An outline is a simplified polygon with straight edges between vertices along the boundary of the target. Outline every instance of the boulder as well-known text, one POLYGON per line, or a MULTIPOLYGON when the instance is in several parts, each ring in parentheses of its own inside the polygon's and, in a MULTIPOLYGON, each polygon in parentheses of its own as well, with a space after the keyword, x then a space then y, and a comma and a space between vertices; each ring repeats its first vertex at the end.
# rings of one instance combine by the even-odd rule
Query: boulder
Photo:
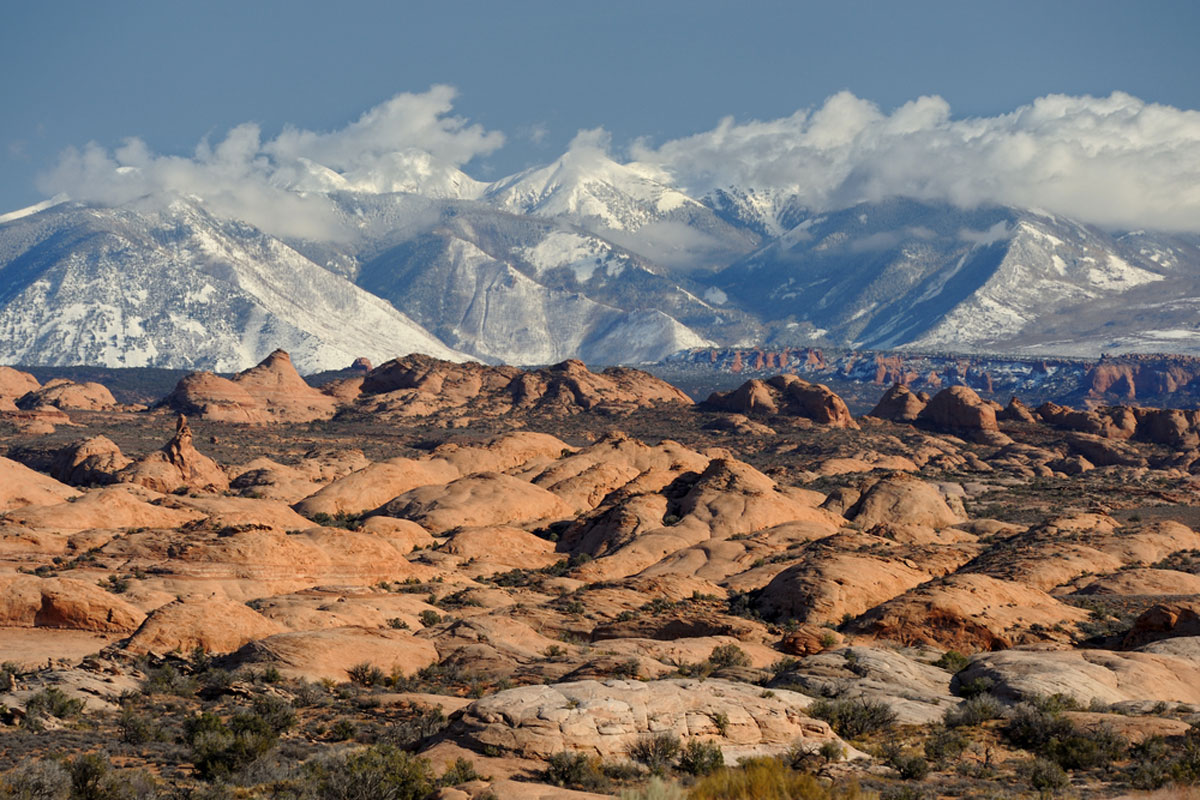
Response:
POLYGON ((40 388, 40 384, 34 376, 7 366, 0 366, 0 398, 14 401, 26 395, 36 391, 40 388))
POLYGON ((898 525, 921 525, 936 529, 952 526, 966 520, 965 515, 951 508, 945 497, 936 486, 906 475, 899 475, 879 481, 871 486, 847 513, 847 517, 865 529, 881 524, 898 525))
POLYGON ((0 626, 58 628, 85 631, 108 632, 131 632, 139 626, 145 617, 144 613, 118 595, 105 590, 93 583, 72 578, 42 578, 26 575, 0 576, 0 626))
POLYGON ((59 480, 72 485, 84 485, 107 484, 116 482, 118 473, 133 462, 124 455, 116 444, 102 434, 75 443, 62 449, 56 455, 50 473, 59 480))
POLYGON ((910 423, 916 420, 926 404, 905 385, 897 383, 887 390, 873 409, 869 412, 868 416, 897 422, 910 423))
POLYGON ((1156 604, 1138 617, 1123 639, 1122 646, 1128 648, 1135 648, 1157 640, 1179 637, 1193 637, 1200 636, 1200 602, 1193 600, 1182 600, 1156 604))
POLYGON ((474 527, 528 523, 544 520, 558 520, 572 516, 572 510, 558 497, 545 489, 505 474, 489 472, 458 479, 442 486, 426 486, 401 494, 381 508, 380 512, 388 516, 411 519, 436 535, 458 527, 474 527))
POLYGON ((965 386, 952 386, 938 392, 918 415, 918 421, 925 423, 938 430, 950 432, 989 432, 998 430, 995 410, 981 399, 975 391, 965 386))
POLYGON ((794 744, 815 750, 826 741, 840 741, 825 723, 803 715, 810 698, 782 689, 766 697, 759 687, 717 679, 704 680, 673 679, 646 682, 622 680, 590 680, 508 689, 480 699, 466 708, 449 733, 473 749, 494 748, 522 757, 543 759, 564 750, 591 753, 607 758, 625 758, 631 746, 648 735, 671 731, 685 740, 697 737, 720 745, 730 763, 743 756, 781 754, 794 744))
POLYGON ((16 403, 19 408, 29 410, 49 406, 64 410, 79 410, 98 411, 111 410, 117 407, 117 402, 109 390, 101 384, 93 382, 79 384, 63 378, 57 378, 49 381, 40 387, 19 398, 16 403))

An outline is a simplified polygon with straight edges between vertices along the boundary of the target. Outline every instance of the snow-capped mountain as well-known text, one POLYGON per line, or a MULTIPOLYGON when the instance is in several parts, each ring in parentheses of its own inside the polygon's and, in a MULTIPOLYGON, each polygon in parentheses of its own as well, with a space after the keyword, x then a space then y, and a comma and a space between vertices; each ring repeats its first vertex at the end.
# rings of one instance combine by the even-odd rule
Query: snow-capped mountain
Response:
POLYGON ((537 364, 578 357, 592 363, 642 363, 697 347, 831 345, 1092 356, 1122 350, 1200 352, 1200 237, 1140 231, 1121 235, 1035 210, 995 207, 970 209, 898 198, 818 214, 804 208, 796 191, 736 185, 691 197, 660 167, 615 161, 600 148, 580 145, 546 166, 485 184, 425 152, 408 149, 336 170, 299 157, 276 167, 271 184, 302 211, 319 217, 323 233, 296 237, 294 224, 274 236, 235 217, 229 206, 177 194, 161 194, 107 207, 59 199, 0 217, 0 363, 147 365, 237 370, 252 365, 276 347, 286 348, 304 371, 343 367, 360 355, 376 361, 416 350, 441 357, 537 364))
POLYGON ((252 365, 279 346, 289 351, 301 371, 345 368, 358 355, 377 361, 416 351, 456 360, 466 359, 386 302, 315 264, 277 240, 238 222, 215 219, 195 205, 178 199, 164 207, 101 209, 64 205, 8 223, 0 233, 0 362, 49 365, 166 366, 232 371, 252 365))
MULTIPOLYGON (((779 341, 788 341, 788 326, 801 326, 828 342, 858 347, 939 349, 966 352, 1042 352, 1069 355, 1093 355, 1154 338, 1154 330, 1166 322, 1165 310, 1176 304, 1194 314, 1198 303, 1192 290, 1200 260, 1186 238, 1139 233, 1134 237, 1117 237, 1090 226, 1040 212, 995 207, 964 211, 947 206, 898 199, 810 217, 765 247, 715 276, 713 281, 743 307, 755 308, 762 318, 775 322, 779 341)), ((1184 326, 1156 340, 1174 350, 1200 349, 1200 327, 1184 326)))

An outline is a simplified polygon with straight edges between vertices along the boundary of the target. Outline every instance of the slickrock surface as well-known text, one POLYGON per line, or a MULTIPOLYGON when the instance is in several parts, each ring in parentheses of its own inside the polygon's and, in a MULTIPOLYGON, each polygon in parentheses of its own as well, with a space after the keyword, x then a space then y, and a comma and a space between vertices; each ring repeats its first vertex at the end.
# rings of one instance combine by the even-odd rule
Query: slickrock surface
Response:
MULTIPOLYGON (((0 411, 0 738, 0 783, 26 754, 74 757, 132 737, 135 715, 163 727, 143 744, 121 741, 119 769, 146 768, 183 793, 204 788, 184 723, 209 712, 230 726, 283 703, 296 718, 262 764, 233 773, 248 798, 266 792, 264 778, 345 754, 383 754, 389 741, 445 769, 466 758, 483 778, 440 788, 441 797, 572 797, 551 779, 613 795, 646 782, 645 772, 617 766, 656 733, 717 746, 727 761, 826 747, 825 752, 787 761, 842 786, 851 776, 877 795, 905 786, 881 744, 922 759, 945 717, 990 706, 967 695, 994 694, 998 718, 953 728, 970 742, 961 755, 929 761, 928 794, 982 796, 1029 784, 1026 766, 1037 753, 1005 732, 1024 701, 1098 739, 1105 726, 1177 757, 1200 698, 1200 413, 1127 407, 1000 406, 959 385, 931 397, 891 385, 869 415, 855 420, 837 394, 789 375, 753 381, 696 407, 674 388, 637 370, 590 371, 575 361, 531 371, 406 356, 321 391, 307 386, 281 352, 231 380, 203 374, 186 377, 165 404, 196 416, 110 407, 0 411), (841 741, 820 714, 849 731, 844 716, 884 707, 897 715, 894 725, 844 736, 852 760, 830 760, 841 741), (555 772, 575 754, 588 780, 555 772), (76 718, 50 688, 86 702, 76 718), (53 699, 66 718, 43 711, 53 699)), ((1112 794, 1131 780, 1135 754, 1123 749, 1106 768, 1067 768, 1079 794, 1112 794)), ((22 374, 0 370, 0 397, 52 396, 22 374)))

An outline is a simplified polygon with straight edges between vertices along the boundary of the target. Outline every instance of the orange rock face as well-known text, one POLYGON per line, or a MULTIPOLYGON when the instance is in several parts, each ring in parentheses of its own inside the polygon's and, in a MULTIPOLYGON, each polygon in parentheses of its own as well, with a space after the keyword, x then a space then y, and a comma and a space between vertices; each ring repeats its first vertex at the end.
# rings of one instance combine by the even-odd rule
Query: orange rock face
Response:
POLYGON ((163 493, 173 492, 181 487, 187 487, 213 492, 223 491, 229 487, 228 479, 223 470, 211 459, 201 454, 194 448, 192 432, 185 416, 179 415, 177 422, 176 434, 161 450, 151 454, 128 467, 119 474, 120 479, 163 493))
POLYGON ((117 405, 116 400, 108 389, 101 384, 93 382, 79 384, 58 377, 18 399, 16 404, 23 409, 33 409, 45 406, 50 406, 65 410, 87 410, 94 411, 114 409, 117 405))
POLYGON ((854 420, 842 398, 822 384, 812 384, 793 375, 778 375, 766 381, 750 380, 733 392, 714 392, 706 402, 707 406, 717 409, 747 414, 778 414, 801 417, 834 427, 858 429, 858 424, 854 420))
POLYGON ((920 414, 927 404, 919 398, 904 384, 896 383, 884 394, 868 416, 899 422, 914 422, 920 414))
POLYGON ((163 404, 179 412, 217 421, 252 423, 287 422, 305 422, 332 417, 338 404, 334 398, 308 385, 295 369, 288 354, 277 349, 258 365, 227 380, 207 372, 194 373, 182 379, 173 392, 164 399, 163 404))
POLYGON ((918 415, 918 420, 927 423, 940 430, 953 431, 998 431, 995 410, 981 399, 975 391, 965 386, 953 386, 938 392, 918 415))

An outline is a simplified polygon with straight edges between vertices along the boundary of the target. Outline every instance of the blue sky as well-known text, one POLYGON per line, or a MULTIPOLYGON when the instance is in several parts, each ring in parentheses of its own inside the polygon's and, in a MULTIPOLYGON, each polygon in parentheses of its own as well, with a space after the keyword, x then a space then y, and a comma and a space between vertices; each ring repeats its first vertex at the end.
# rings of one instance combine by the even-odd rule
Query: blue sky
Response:
POLYGON ((605 126, 619 149, 641 135, 656 143, 709 129, 722 117, 770 119, 815 106, 844 88, 889 110, 921 95, 938 94, 948 101, 955 117, 1000 115, 1047 93, 1107 95, 1115 90, 1183 109, 1200 109, 1200 2, 829 2, 527 2, 164 2, 74 2, 9 4, 0 33, 4 112, 0 117, 0 212, 40 200, 35 177, 51 168, 64 148, 96 141, 108 149, 135 135, 159 153, 190 154, 202 137, 220 139, 232 126, 252 120, 269 138, 288 123, 313 131, 336 130, 398 92, 423 92, 436 83, 458 88, 455 113, 506 135, 505 146, 466 165, 466 171, 484 180, 557 157, 579 129, 605 126))

